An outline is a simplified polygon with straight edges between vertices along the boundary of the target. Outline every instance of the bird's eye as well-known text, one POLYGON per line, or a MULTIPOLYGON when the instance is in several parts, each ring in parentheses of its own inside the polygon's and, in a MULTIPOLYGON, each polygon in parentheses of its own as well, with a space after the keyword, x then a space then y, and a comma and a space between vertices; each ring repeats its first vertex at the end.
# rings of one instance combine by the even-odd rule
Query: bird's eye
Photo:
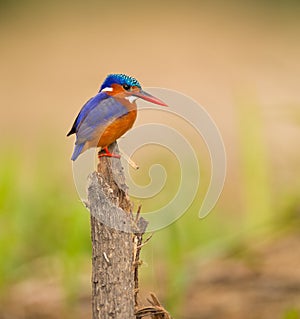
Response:
POLYGON ((128 89, 129 91, 131 87, 129 86, 131 85, 126 84, 123 84, 123 88, 128 91, 128 89))

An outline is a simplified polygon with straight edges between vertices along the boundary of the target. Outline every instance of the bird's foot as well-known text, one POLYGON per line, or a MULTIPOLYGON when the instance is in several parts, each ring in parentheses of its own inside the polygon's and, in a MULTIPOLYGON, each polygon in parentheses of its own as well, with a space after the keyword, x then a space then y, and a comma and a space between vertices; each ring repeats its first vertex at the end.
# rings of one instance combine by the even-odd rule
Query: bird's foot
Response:
POLYGON ((121 156, 119 154, 115 154, 110 152, 107 147, 105 147, 99 151, 98 154, 98 158, 105 157, 109 157, 116 158, 120 159, 121 156))

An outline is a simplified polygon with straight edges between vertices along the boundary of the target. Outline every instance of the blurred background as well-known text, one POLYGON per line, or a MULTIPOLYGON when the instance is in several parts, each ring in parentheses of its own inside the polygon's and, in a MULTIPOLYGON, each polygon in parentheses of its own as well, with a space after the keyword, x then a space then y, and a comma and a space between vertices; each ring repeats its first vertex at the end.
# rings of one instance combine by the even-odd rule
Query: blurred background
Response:
MULTIPOLYGON (((300 40, 300 3, 296 1, 159 1, 143 2, 125 1, 46 1, 0 0, 0 98, 1 106, 0 129, 1 134, 0 179, 0 319, 59 318, 90 318, 90 293, 91 253, 89 215, 79 200, 73 183, 70 157, 74 139, 65 137, 77 113, 86 100, 95 94, 107 73, 125 73, 136 77, 143 85, 170 88, 191 96, 206 108, 221 131, 227 152, 227 178, 221 198, 209 216, 201 220, 196 216, 206 187, 199 186, 199 195, 185 215, 174 224, 156 233, 143 250, 144 264, 141 268, 142 296, 153 290, 175 318, 195 319, 208 318, 300 318, 300 192, 300 153, 299 149, 300 127, 300 40)), ((203 155, 204 180, 209 178, 207 150, 203 155)))

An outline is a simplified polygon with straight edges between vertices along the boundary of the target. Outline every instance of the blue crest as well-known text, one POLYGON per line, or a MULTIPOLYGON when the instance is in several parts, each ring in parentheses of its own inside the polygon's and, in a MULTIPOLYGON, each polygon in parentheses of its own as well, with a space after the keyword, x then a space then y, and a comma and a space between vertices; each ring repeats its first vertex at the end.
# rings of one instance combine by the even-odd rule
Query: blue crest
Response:
POLYGON ((111 87, 112 84, 118 84, 122 85, 126 84, 130 86, 136 86, 140 88, 141 88, 141 86, 139 82, 134 78, 130 76, 123 74, 109 74, 103 83, 100 89, 100 92, 103 88, 110 87, 111 87))

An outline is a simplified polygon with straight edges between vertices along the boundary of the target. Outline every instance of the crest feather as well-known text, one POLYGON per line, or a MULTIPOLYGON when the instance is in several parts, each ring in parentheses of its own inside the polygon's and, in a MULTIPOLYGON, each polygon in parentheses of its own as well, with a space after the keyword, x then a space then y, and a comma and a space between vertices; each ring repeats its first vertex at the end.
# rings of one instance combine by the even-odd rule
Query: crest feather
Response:
POLYGON ((122 85, 126 84, 132 86, 136 86, 140 88, 141 88, 141 86, 139 82, 133 77, 123 74, 111 74, 107 76, 100 89, 100 91, 105 88, 110 87, 111 87, 112 84, 118 84, 122 85))

